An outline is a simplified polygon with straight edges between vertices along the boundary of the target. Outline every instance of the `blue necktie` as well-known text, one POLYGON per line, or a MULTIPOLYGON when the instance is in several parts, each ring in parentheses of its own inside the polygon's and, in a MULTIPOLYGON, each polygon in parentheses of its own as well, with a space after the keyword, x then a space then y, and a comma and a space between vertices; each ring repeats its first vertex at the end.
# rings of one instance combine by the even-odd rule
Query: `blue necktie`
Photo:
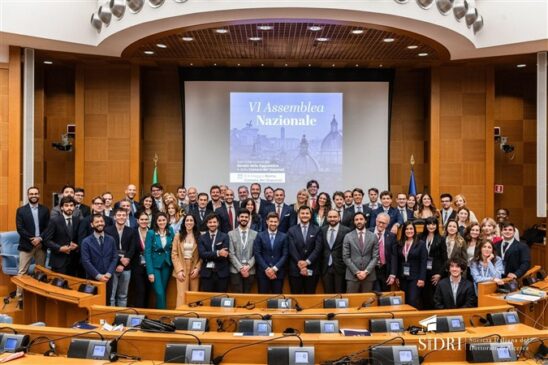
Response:
POLYGON ((270 236, 270 240, 271 248, 273 249, 274 246, 275 236, 276 235, 272 234, 270 236))

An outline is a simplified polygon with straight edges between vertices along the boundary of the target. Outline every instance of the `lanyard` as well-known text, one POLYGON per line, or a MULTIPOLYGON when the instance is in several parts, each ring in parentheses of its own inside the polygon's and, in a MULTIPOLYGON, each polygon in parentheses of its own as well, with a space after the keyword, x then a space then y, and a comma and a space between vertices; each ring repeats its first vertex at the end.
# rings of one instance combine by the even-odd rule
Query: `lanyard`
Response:
POLYGON ((408 259, 408 255, 412 245, 412 243, 410 244, 405 243, 403 250, 404 258, 405 256, 405 258, 406 263, 408 259))

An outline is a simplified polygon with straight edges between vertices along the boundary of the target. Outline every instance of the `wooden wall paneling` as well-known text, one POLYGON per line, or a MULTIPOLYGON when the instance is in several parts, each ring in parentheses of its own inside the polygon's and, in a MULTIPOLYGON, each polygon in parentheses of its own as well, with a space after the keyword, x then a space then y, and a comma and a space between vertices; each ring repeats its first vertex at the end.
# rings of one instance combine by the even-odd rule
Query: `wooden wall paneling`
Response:
POLYGON ((7 64, 0 64, 0 231, 4 231, 8 229, 8 189, 8 155, 9 151, 8 146, 9 116, 9 69, 7 64))
POLYGON ((75 72, 75 117, 76 133, 74 147, 75 160, 74 161, 74 184, 77 186, 84 186, 85 172, 85 133, 87 132, 85 128, 85 105, 84 84, 85 80, 84 69, 82 65, 77 65, 75 72))
POLYGON ((430 77, 429 130, 429 172, 428 191, 435 200, 439 195, 439 187, 440 183, 439 179, 440 175, 440 105, 441 102, 440 97, 441 88, 440 75, 440 69, 437 67, 432 67, 430 77))
POLYGON ((131 72, 130 97, 130 173, 130 182, 137 186, 137 191, 140 191, 141 183, 141 114, 141 106, 140 89, 141 85, 140 78, 140 67, 137 65, 131 65, 131 72))
POLYGON ((9 53, 9 76, 8 97, 9 101, 8 110, 8 177, 9 184, 7 184, 7 229, 11 230, 15 228, 15 219, 16 209, 21 205, 21 196, 22 168, 21 164, 22 130, 22 86, 21 79, 22 75, 21 54, 21 48, 10 46, 9 53))
POLYGON ((44 150, 45 128, 44 117, 45 102, 44 79, 44 69, 38 66, 35 66, 35 93, 34 98, 35 102, 34 109, 34 172, 34 185, 40 189, 41 195, 41 202, 47 206, 50 206, 51 199, 45 191, 45 171, 44 150))

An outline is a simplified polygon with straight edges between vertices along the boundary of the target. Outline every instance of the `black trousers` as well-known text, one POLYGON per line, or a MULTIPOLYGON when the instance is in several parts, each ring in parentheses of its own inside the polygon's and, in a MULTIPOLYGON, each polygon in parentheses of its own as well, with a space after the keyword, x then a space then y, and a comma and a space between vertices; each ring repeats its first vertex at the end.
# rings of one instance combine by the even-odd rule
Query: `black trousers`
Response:
POLYGON ((229 277, 220 278, 217 271, 210 270, 210 277, 200 277, 200 290, 208 292, 228 292, 228 287, 229 277))
POLYGON ((273 280, 269 279, 264 273, 257 273, 258 283, 259 294, 281 294, 283 289, 283 285, 284 279, 279 277, 273 280))
POLYGON ((299 275, 301 276, 290 276, 289 279, 290 289, 292 294, 316 294, 316 288, 318 279, 318 275, 309 276, 305 276, 299 275))
POLYGON ((337 274, 334 266, 330 266, 327 271, 322 277, 322 281, 324 290, 324 293, 329 294, 335 294, 346 293, 346 286, 345 273, 337 274))
POLYGON ((387 271, 387 265, 382 265, 384 266, 376 266, 376 280, 374 284, 374 289, 375 291, 386 292, 391 291, 391 287, 386 284, 386 282, 389 276, 389 274, 387 271))
POLYGON ((145 266, 140 264, 132 267, 132 272, 131 276, 129 289, 128 294, 128 304, 130 307, 145 308, 149 307, 148 303, 150 294, 151 285, 149 281, 145 266))

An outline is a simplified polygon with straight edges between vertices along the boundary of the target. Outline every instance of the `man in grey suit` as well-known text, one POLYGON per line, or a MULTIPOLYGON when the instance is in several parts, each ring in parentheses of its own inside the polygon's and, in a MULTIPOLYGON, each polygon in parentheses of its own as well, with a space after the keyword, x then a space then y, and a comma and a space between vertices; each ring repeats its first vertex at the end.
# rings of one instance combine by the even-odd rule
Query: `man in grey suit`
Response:
POLYGON ((378 257, 378 238, 371 232, 366 229, 367 218, 363 212, 358 212, 354 214, 353 224, 356 228, 345 236, 343 243, 343 259, 347 267, 346 269, 347 293, 371 292, 376 278, 376 268, 378 257))
POLYGON ((229 260, 231 264, 230 269, 230 276, 231 288, 233 292, 242 293, 249 293, 254 282, 255 274, 255 260, 253 252, 253 244, 258 232, 247 228, 250 217, 248 209, 241 209, 238 213, 239 226, 228 233, 229 239, 229 260))

